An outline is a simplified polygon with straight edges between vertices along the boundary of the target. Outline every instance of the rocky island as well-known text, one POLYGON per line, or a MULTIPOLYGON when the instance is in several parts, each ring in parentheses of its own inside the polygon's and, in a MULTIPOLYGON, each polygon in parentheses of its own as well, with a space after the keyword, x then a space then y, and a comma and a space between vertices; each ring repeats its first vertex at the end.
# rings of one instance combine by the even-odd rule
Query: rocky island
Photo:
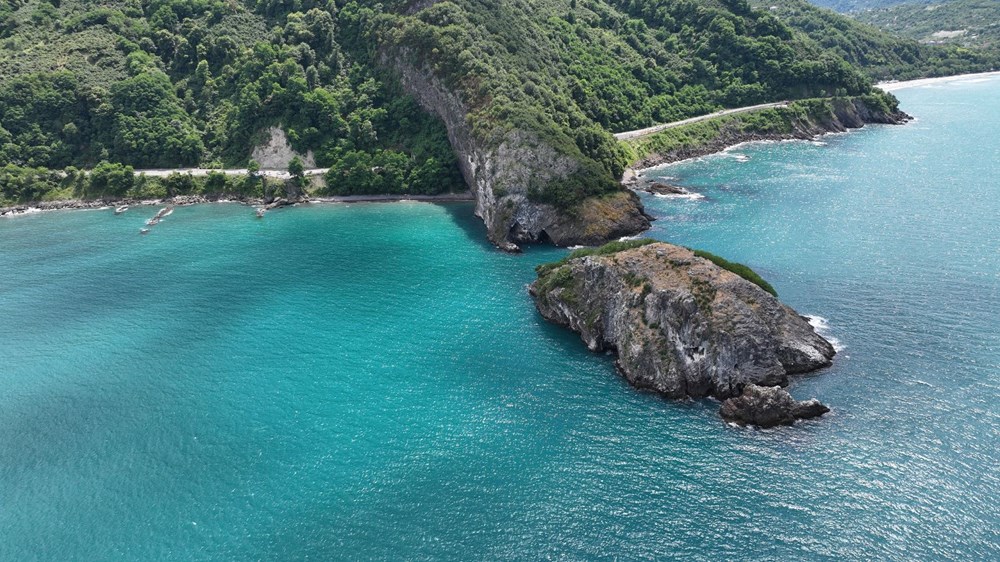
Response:
MULTIPOLYGON (((538 278, 529 289, 543 318, 576 331, 592 351, 615 351, 619 370, 632 385, 675 399, 712 397, 723 400, 742 395, 752 385, 770 387, 787 385, 789 376, 830 366, 835 350, 804 318, 775 298, 772 288, 749 269, 709 254, 651 240, 637 240, 577 251, 560 262, 538 266, 538 278)), ((726 417, 755 425, 773 425, 793 418, 818 416, 818 407, 797 407, 790 397, 780 404, 785 412, 775 415, 734 414, 726 417)), ((726 407, 734 413, 767 401, 746 400, 726 407)))

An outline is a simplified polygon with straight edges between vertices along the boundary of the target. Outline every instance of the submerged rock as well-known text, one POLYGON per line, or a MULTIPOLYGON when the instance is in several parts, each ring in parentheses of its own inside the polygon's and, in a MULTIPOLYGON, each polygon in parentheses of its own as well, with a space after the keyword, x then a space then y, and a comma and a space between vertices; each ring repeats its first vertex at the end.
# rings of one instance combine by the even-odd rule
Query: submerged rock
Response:
POLYGON ((798 419, 807 419, 817 417, 829 412, 829 408, 815 399, 797 401, 785 390, 777 386, 761 386, 750 384, 744 388, 742 395, 726 399, 722 404, 719 411, 721 418, 743 425, 753 425, 761 427, 772 427, 780 425, 791 425, 798 419))
POLYGON ((657 242, 630 248, 644 241, 618 245, 620 252, 612 244, 584 256, 539 268, 539 278, 529 287, 540 313, 548 320, 575 329, 592 351, 614 350, 618 355, 618 369, 631 384, 673 398, 699 398, 709 396, 724 399, 741 394, 747 385, 786 386, 789 374, 808 372, 830 365, 835 352, 831 344, 817 334, 805 319, 758 285, 682 247, 657 242))

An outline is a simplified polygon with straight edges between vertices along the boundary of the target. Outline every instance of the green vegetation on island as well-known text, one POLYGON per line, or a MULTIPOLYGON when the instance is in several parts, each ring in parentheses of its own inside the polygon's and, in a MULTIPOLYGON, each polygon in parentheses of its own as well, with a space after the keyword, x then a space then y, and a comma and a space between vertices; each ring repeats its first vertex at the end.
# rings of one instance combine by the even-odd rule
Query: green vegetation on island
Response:
MULTIPOLYGON (((570 261, 587 256, 606 256, 660 242, 654 239, 646 238, 615 241, 596 247, 580 248, 569 253, 558 261, 538 265, 535 269, 539 279, 539 287, 543 293, 558 287, 566 287, 573 277, 568 268, 564 268, 570 261)), ((729 261, 710 252, 688 248, 696 256, 704 259, 755 284, 773 296, 777 296, 775 289, 757 273, 747 266, 739 263, 729 261)), ((644 285, 645 280, 636 277, 627 280, 631 285, 636 286, 644 285)))
POLYGON ((692 249, 695 255, 708 260, 716 265, 741 277, 755 284, 771 295, 777 297, 777 293, 773 286, 761 277, 757 273, 747 266, 739 263, 729 261, 719 256, 703 250, 696 250, 692 249))
POLYGON ((570 252, 559 261, 542 264, 536 266, 536 272, 541 276, 557 268, 567 264, 570 260, 588 256, 599 256, 608 255, 640 247, 657 242, 657 240, 646 238, 640 238, 639 239, 612 241, 600 246, 594 247, 579 248, 570 252))

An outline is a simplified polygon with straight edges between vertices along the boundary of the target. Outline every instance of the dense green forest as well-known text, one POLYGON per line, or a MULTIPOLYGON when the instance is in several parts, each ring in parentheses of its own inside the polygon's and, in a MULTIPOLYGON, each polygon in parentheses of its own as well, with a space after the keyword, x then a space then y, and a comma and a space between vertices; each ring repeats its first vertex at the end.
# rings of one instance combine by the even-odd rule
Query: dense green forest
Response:
POLYGON ((353 17, 329 1, 239 2, 216 0, 14 0, 0 8, 0 164, 45 168, 91 167, 105 160, 143 168, 203 165, 244 165, 263 128, 281 124, 295 149, 316 151, 318 166, 332 167, 330 191, 349 192, 360 188, 385 192, 435 193, 457 187, 461 181, 443 126, 371 66, 352 58, 338 43, 338 20, 353 17))
MULTIPOLYGON (((936 50, 889 36, 826 11, 807 11, 786 0, 779 11, 753 9, 745 0, 465 0, 441 1, 247 0, 9 0, 0 5, 0 166, 7 166, 7 177, 37 175, 37 169, 91 168, 105 161, 139 168, 186 166, 244 166, 267 126, 281 125, 296 151, 314 150, 318 166, 332 168, 326 179, 330 193, 433 193, 457 188, 462 180, 443 125, 405 94, 387 62, 399 57, 428 66, 436 77, 463 100, 475 134, 487 142, 514 128, 527 131, 582 164, 576 176, 532 189, 534 199, 567 207, 586 197, 614 190, 629 153, 609 133, 738 106, 776 100, 869 93, 870 76, 906 78, 920 73, 962 71, 987 64, 971 53, 936 50)), ((22 200, 39 190, 14 191, 0 185, 5 200, 22 200)))
POLYGON ((793 28, 807 35, 828 51, 836 54, 852 64, 865 69, 869 76, 879 81, 892 79, 903 80, 929 76, 937 76, 989 70, 1000 67, 1000 54, 994 50, 969 49, 958 45, 937 46, 921 44, 914 40, 896 35, 812 5, 804 0, 755 0, 759 6, 767 6, 768 10, 793 28))
POLYGON ((922 0, 809 0, 812 4, 844 13, 861 11, 864 10, 882 8, 900 4, 918 2, 922 0))
POLYGON ((922 42, 933 43, 948 43, 970 47, 981 47, 1000 49, 1000 0, 951 0, 946 2, 937 2, 905 4, 883 9, 867 10, 854 15, 858 20, 922 42))

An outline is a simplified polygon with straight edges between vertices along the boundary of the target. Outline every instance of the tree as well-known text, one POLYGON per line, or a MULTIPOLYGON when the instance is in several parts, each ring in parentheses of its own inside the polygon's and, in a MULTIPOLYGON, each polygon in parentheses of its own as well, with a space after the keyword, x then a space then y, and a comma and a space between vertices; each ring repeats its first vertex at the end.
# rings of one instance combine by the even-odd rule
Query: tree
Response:
POLYGON ((305 172, 304 164, 302 160, 299 156, 295 156, 288 164, 288 172, 295 178, 304 178, 304 170, 305 172))
POLYGON ((117 197, 124 196, 134 185, 134 172, 132 167, 104 161, 95 166, 90 175, 90 183, 87 195, 113 196, 117 197))
POLYGON ((289 195, 299 195, 301 191, 305 187, 304 164, 301 158, 297 155, 288 163, 288 171, 291 176, 290 182, 291 188, 289 191, 289 195))

